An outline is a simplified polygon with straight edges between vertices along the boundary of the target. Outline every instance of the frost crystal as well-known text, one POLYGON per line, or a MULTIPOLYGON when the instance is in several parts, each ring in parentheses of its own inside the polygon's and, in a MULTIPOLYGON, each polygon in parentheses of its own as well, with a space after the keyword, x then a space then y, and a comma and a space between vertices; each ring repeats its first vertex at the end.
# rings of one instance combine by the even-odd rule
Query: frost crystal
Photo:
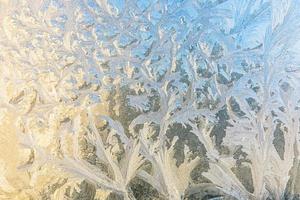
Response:
POLYGON ((107 200, 121 199, 128 200, 237 199, 241 200, 300 199, 299 159, 300 77, 300 0, 0 0, 0 199, 7 200, 107 200))

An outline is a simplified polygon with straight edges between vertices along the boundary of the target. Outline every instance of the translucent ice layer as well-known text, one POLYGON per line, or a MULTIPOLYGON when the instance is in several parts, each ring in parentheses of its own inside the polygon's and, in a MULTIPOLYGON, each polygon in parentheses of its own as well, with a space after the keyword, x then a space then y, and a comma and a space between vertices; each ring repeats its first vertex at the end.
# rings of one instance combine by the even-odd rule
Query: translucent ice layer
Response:
POLYGON ((300 102, 300 0, 0 0, 0 200, 165 200, 228 199, 247 200, 300 199, 299 133, 300 102))

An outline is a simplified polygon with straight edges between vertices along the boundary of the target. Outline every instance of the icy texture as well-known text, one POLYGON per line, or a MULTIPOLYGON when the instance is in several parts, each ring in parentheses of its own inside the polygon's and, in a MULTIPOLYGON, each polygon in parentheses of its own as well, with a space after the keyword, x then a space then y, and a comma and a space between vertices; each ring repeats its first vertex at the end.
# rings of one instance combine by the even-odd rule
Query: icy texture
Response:
POLYGON ((140 200, 221 199, 256 200, 300 199, 299 153, 300 81, 300 0, 0 0, 0 189, 0 199, 31 200, 76 200, 132 199, 140 200))

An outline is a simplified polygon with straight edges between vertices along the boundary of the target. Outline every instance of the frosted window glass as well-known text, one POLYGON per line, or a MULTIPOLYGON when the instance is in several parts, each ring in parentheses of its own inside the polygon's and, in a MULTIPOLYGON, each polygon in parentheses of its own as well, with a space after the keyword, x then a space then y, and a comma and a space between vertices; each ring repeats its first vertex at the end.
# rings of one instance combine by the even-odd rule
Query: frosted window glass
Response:
POLYGON ((15 200, 161 200, 232 199, 243 200, 300 199, 299 167, 300 45, 300 5, 298 0, 0 0, 0 199, 15 200))

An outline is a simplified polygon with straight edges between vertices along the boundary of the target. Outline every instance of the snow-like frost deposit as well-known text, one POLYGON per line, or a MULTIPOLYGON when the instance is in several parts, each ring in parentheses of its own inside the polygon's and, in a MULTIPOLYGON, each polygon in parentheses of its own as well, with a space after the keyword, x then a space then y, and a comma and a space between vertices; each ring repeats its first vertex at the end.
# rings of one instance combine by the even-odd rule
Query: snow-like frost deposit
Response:
POLYGON ((243 200, 300 199, 299 157, 300 79, 300 0, 0 0, 0 199, 7 200, 159 200, 234 199, 243 200))

